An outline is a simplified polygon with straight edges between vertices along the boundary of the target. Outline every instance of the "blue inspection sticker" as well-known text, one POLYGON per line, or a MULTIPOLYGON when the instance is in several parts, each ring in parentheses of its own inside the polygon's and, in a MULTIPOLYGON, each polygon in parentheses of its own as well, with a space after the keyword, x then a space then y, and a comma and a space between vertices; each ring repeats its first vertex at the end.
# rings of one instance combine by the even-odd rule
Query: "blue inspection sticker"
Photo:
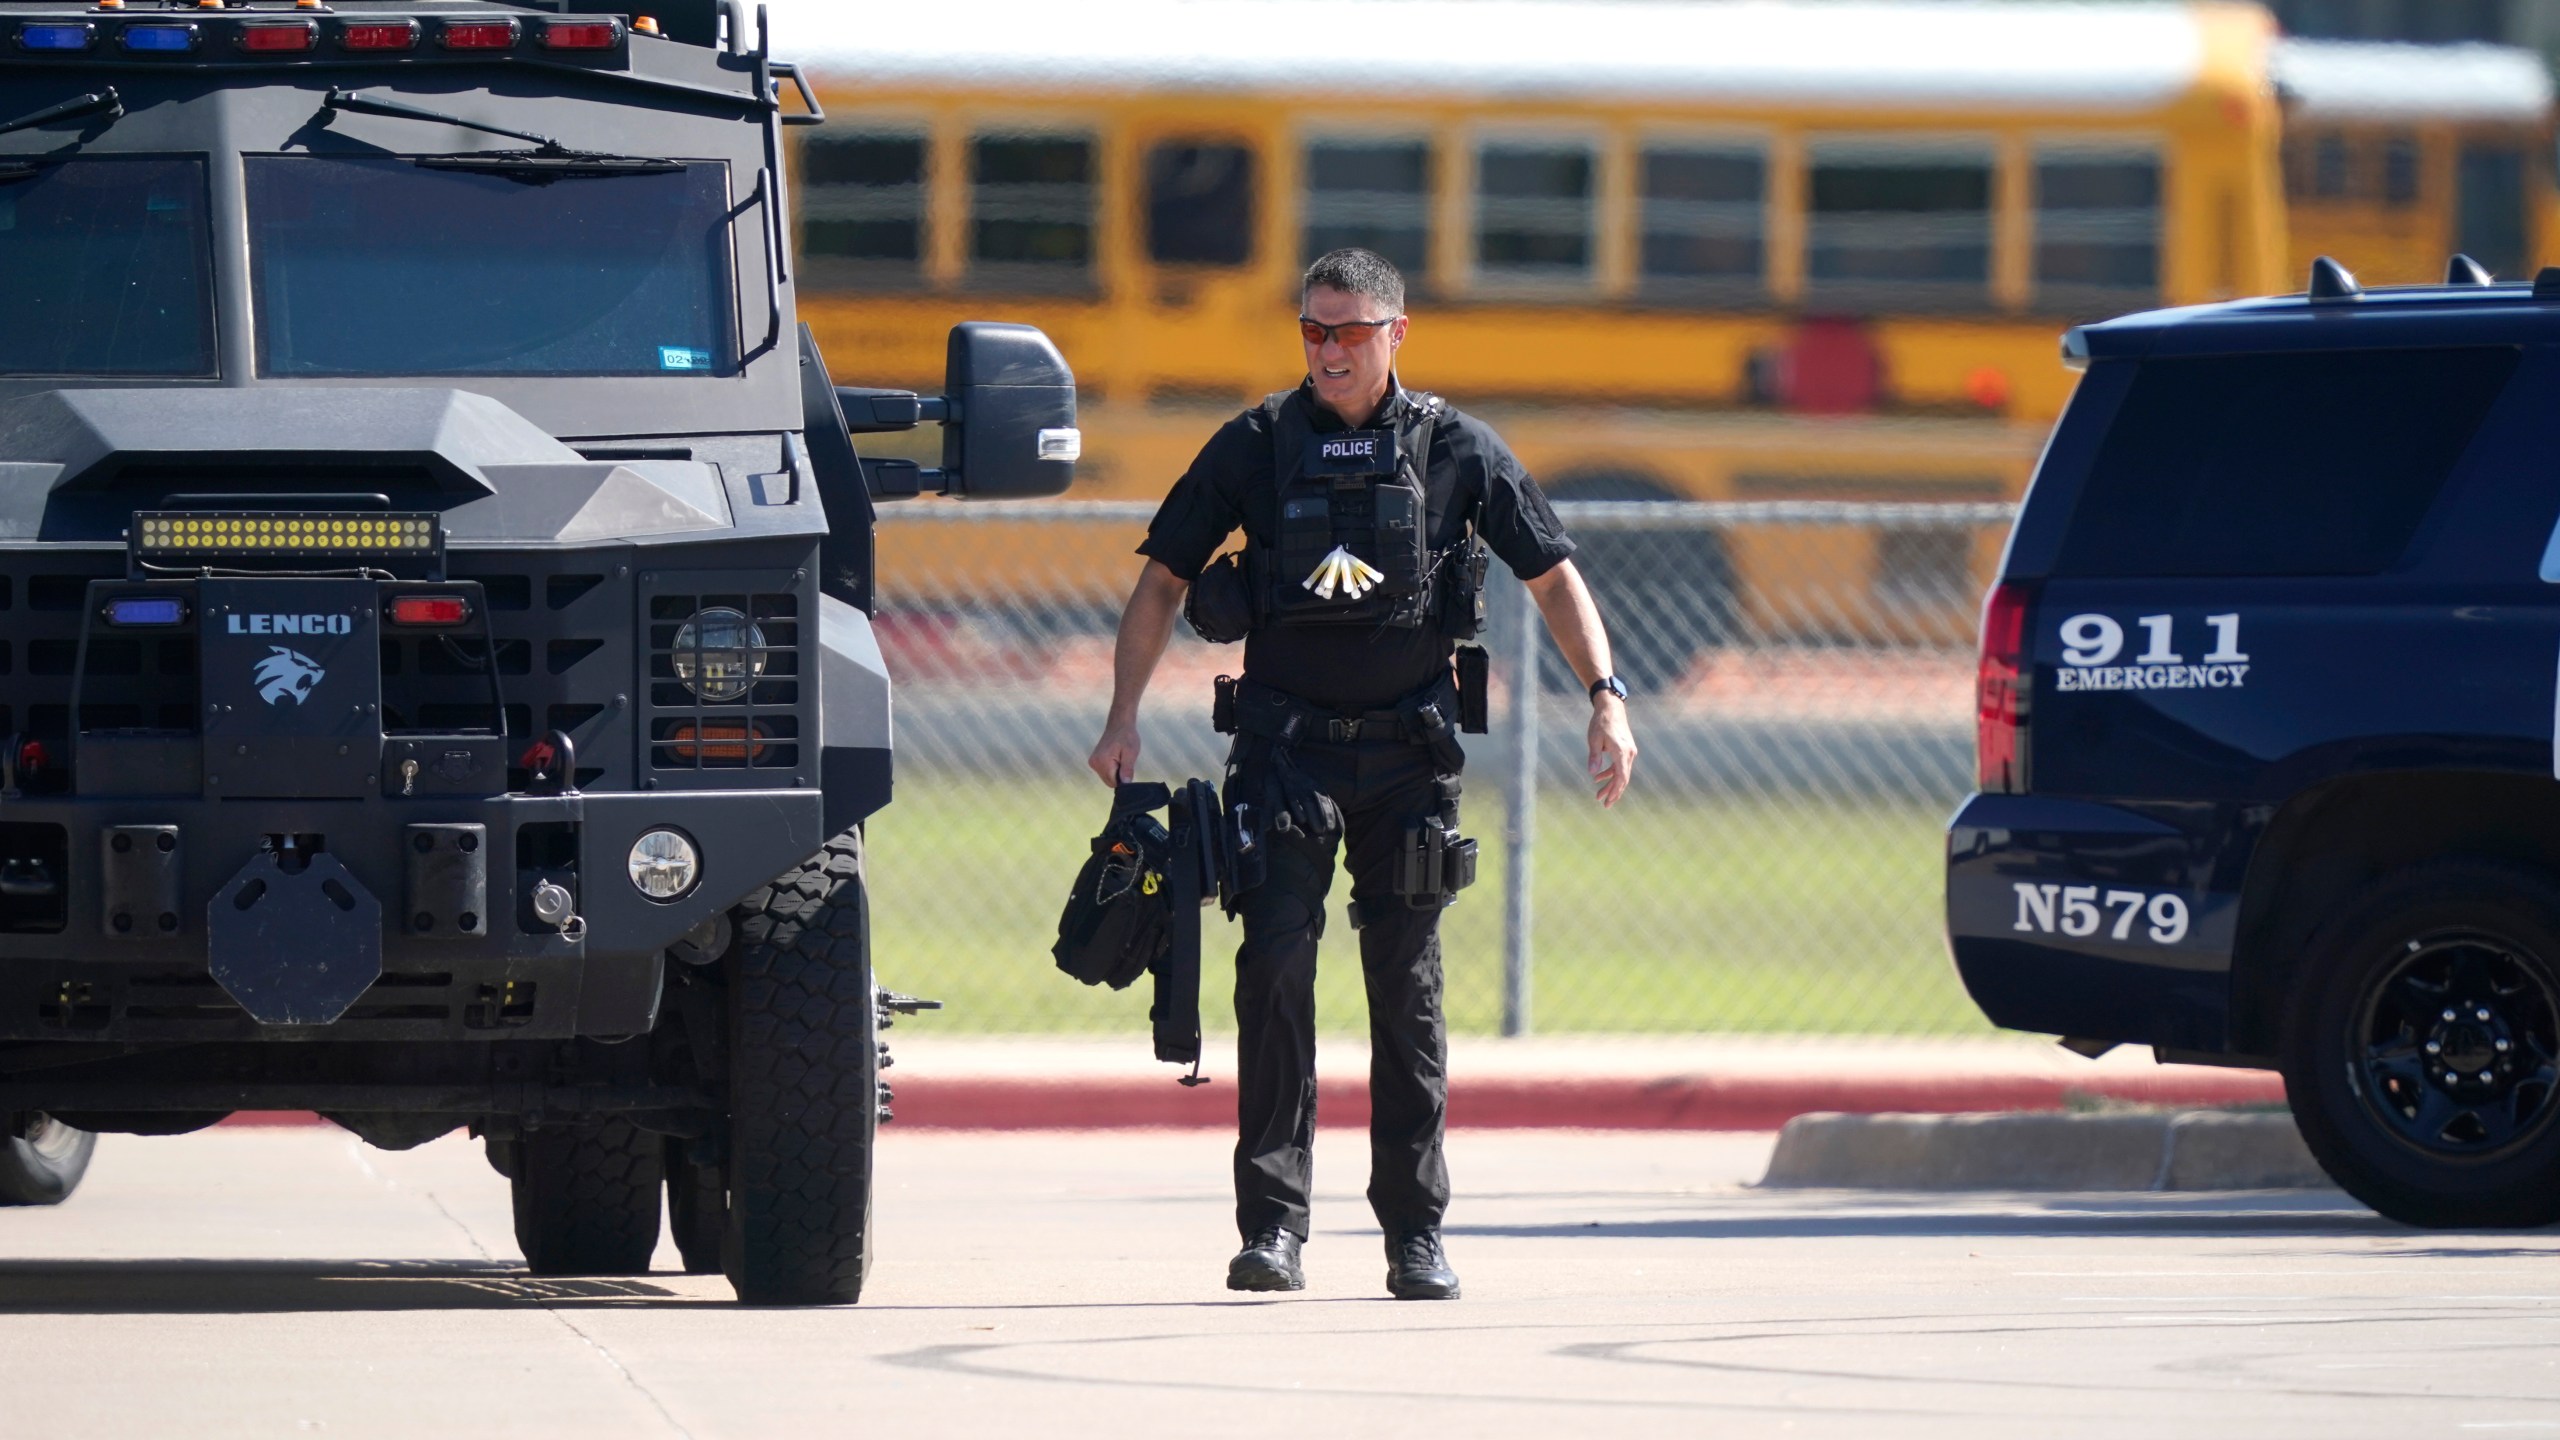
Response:
POLYGON ((712 366, 712 358, 709 350, 687 347, 663 346, 658 349, 660 368, 665 371, 708 371, 712 366))

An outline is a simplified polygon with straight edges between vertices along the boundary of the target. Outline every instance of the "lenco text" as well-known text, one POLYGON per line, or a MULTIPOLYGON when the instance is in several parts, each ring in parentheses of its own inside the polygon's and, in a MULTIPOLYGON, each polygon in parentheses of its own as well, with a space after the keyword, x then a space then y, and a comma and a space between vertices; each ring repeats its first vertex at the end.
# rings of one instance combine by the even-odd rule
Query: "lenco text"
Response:
POLYGON ((263 613, 242 614, 236 612, 227 616, 227 631, 232 634, 279 635, 347 635, 353 631, 353 619, 346 614, 285 614, 263 613))

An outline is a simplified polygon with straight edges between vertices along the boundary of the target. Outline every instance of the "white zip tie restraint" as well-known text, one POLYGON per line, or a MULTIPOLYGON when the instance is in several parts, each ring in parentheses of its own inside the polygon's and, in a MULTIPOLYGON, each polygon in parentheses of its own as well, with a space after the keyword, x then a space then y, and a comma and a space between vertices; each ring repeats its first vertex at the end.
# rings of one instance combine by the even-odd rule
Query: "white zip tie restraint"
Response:
POLYGON ((1321 599, 1332 599, 1338 590, 1348 599, 1361 598, 1386 577, 1383 573, 1338 544, 1302 583, 1302 587, 1308 589, 1321 599))

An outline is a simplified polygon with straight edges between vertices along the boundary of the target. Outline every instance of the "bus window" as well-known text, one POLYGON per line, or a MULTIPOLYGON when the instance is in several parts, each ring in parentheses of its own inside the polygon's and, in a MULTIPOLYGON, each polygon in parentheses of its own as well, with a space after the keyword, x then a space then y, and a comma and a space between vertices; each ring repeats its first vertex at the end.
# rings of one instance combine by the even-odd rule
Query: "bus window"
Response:
POLYGON ((2146 305, 2155 298, 2158 285, 2162 182, 2160 160, 2153 152, 2046 149, 2035 160, 2035 285, 2038 305, 2047 312, 2108 313, 2146 305))
POLYGON ((1374 250, 1412 278, 1427 274, 1431 228, 1432 165, 1430 147, 1422 141, 1317 140, 1308 144, 1303 160, 1306 186, 1303 255, 1309 261, 1333 249, 1355 246, 1374 250))
POLYGON ((2527 273, 2526 168, 2524 152, 2511 146, 2466 144, 2459 154, 2457 223, 2460 249, 2495 274, 2513 276, 2527 273))
POLYGON ((2313 139, 2309 196, 2316 199, 2343 199, 2351 197, 2355 188, 2353 182, 2353 152, 2347 137, 2343 133, 2333 130, 2320 133, 2313 139))
POLYGON ((1754 299, 1763 291, 1766 160, 1758 146, 1661 146, 1646 147, 1640 158, 1641 234, 1641 289, 1648 300, 1754 299))
POLYGON ((1094 250, 1094 141, 1083 135, 979 135, 971 141, 970 252, 973 284, 1051 289, 1080 287, 1088 283, 1094 250))
POLYGON ((1146 158, 1146 220, 1149 257, 1161 264, 1241 265, 1250 259, 1255 223, 1254 152, 1240 144, 1175 141, 1155 145, 1146 158))
POLYGON ((925 140, 917 134, 876 132, 814 137, 802 144, 799 208, 802 258, 821 282, 855 287, 912 285, 920 278, 923 247, 925 140))
POLYGON ((1476 260, 1478 278, 1491 282, 1587 282, 1591 276, 1595 162, 1590 148, 1577 142, 1496 141, 1483 144, 1477 153, 1476 260))
POLYGON ((1989 298, 1993 161, 1988 147, 1899 148, 1837 143, 1817 146, 1811 159, 1806 302, 1866 308, 1962 308, 1987 306, 1989 298))
POLYGON ((2387 206, 2402 208, 2415 204, 2420 197, 2422 153, 2418 137, 2406 132, 2395 132, 2383 140, 2382 197, 2387 206))

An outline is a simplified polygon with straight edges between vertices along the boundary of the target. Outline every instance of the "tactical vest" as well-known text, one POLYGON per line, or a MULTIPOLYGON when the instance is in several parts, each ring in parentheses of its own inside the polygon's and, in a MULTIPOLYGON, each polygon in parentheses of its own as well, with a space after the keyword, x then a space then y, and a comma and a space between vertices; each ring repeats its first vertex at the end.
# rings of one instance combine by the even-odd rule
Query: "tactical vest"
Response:
POLYGON ((1276 393, 1264 401, 1273 447, 1276 512, 1270 543, 1249 545, 1246 564, 1260 623, 1285 626, 1347 625, 1411 629, 1434 621, 1434 588, 1425 469, 1442 402, 1426 392, 1406 392, 1408 402, 1394 426, 1319 434, 1303 390, 1276 393))
POLYGON ((1254 539, 1210 563, 1190 586, 1184 612, 1198 635, 1213 643, 1232 643, 1263 626, 1351 625, 1410 629, 1432 624, 1450 641, 1472 640, 1485 629, 1484 588, 1490 553, 1471 523, 1464 538, 1436 553, 1429 549, 1428 455, 1445 403, 1427 392, 1405 391, 1409 404, 1395 427, 1317 434, 1302 390, 1271 394, 1262 405, 1272 435, 1274 474, 1271 494, 1252 503, 1269 504, 1263 539, 1254 539))

